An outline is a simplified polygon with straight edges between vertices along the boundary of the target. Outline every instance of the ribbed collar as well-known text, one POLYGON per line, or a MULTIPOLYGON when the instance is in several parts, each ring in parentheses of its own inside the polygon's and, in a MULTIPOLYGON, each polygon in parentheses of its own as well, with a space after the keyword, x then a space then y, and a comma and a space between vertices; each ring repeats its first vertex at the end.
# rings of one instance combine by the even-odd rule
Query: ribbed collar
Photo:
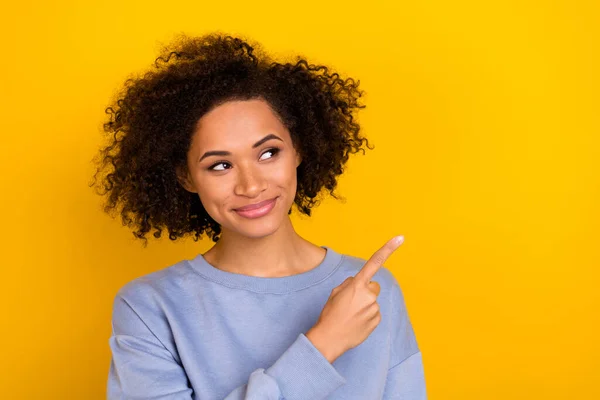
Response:
POLYGON ((187 260, 193 269, 205 278, 228 287, 243 289, 261 293, 286 293, 303 289, 323 281, 335 271, 341 263, 343 256, 328 246, 319 246, 326 249, 326 254, 321 263, 311 270, 299 274, 282 277, 259 277, 228 272, 219 269, 208 263, 202 254, 198 254, 194 259, 187 260))

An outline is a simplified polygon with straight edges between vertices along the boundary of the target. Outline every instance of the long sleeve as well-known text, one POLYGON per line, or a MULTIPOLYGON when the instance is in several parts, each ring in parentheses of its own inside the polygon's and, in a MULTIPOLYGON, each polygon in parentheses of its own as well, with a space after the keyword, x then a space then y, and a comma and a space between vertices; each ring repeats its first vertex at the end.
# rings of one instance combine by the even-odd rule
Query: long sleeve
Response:
MULTIPOLYGON (((109 340, 112 355, 107 386, 107 400, 130 399, 172 400, 197 398, 204 400, 203 393, 195 393, 186 372, 178 359, 169 351, 124 298, 117 295, 113 306, 112 335, 109 340)), ((224 400, 241 400, 245 399, 278 400, 324 399, 346 381, 308 339, 302 332, 287 350, 268 368, 258 368, 252 372, 247 383, 235 389, 224 398, 224 400)))
POLYGON ((391 326, 391 358, 383 398, 385 400, 426 400, 427 396, 422 357, 407 310, 402 291, 396 279, 394 277, 390 298, 392 303, 391 307, 393 320, 391 326))
POLYGON ((426 400, 427 398, 421 352, 417 352, 409 357, 405 360, 390 369, 387 377, 383 400, 426 400))

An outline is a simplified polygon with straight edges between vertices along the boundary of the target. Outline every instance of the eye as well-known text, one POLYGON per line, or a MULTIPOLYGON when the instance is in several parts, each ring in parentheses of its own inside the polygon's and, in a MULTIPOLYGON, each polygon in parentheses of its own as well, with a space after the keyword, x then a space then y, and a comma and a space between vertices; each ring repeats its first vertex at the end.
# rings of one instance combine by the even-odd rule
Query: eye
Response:
POLYGON ((278 148, 272 148, 270 149, 269 149, 263 153, 263 155, 267 153, 271 153, 274 154, 270 158, 274 157, 278 152, 279 154, 280 149, 278 148))
MULTIPOLYGON (((208 169, 212 171, 223 171, 229 168, 221 169, 217 169, 214 167, 221 165, 231 165, 227 162, 223 161, 214 164, 210 167, 208 169)), ((282 150, 279 148, 275 147, 269 149, 262 154, 270 153, 273 155, 269 158, 272 158, 280 152, 282 150)))
POLYGON ((214 167, 218 166, 219 165, 225 165, 223 164, 229 165, 229 163, 225 162, 221 162, 214 164, 210 167, 207 169, 214 171, 222 171, 225 169, 215 169, 214 167))

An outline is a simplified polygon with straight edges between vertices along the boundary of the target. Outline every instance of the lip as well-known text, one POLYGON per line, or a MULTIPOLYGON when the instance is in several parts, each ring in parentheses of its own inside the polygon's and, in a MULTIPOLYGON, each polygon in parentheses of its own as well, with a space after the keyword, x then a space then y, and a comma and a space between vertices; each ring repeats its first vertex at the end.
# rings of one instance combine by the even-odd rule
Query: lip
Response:
POLYGON ((276 197, 257 203, 242 207, 233 210, 238 211, 248 211, 260 208, 270 203, 276 199, 278 197, 276 197))
POLYGON ((235 209, 234 210, 237 214, 243 217, 251 219, 258 218, 266 215, 275 207, 276 201, 278 197, 270 200, 264 201, 250 207, 256 207, 258 204, 258 208, 254 208, 249 210, 245 210, 235 209))

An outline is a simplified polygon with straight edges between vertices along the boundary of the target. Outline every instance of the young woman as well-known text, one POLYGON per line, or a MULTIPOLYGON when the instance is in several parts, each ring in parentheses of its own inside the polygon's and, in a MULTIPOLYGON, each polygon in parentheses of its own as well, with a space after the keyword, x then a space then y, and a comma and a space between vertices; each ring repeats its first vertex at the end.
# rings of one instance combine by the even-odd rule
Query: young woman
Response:
POLYGON ((353 79, 343 80, 323 66, 313 66, 299 56, 296 63, 276 63, 263 53, 258 44, 216 33, 194 38, 182 36, 171 44, 156 61, 154 70, 127 81, 113 106, 106 109, 111 118, 104 126, 113 142, 102 150, 99 171, 110 164, 114 169, 106 175, 102 186, 108 194, 107 212, 120 207, 123 223, 136 228, 135 235, 142 240, 153 227, 158 238, 165 227, 172 241, 193 233, 195 241, 204 233, 216 243, 208 252, 130 281, 115 294, 110 342, 112 354, 107 387, 108 399, 274 399, 390 399, 423 400, 426 396, 422 359, 398 282, 382 264, 403 241, 391 239, 367 261, 312 243, 296 233, 289 217, 294 203, 301 214, 310 215, 318 194, 327 189, 335 199, 334 188, 350 153, 357 153, 368 140, 359 135, 359 126, 353 119, 361 93, 353 79))

